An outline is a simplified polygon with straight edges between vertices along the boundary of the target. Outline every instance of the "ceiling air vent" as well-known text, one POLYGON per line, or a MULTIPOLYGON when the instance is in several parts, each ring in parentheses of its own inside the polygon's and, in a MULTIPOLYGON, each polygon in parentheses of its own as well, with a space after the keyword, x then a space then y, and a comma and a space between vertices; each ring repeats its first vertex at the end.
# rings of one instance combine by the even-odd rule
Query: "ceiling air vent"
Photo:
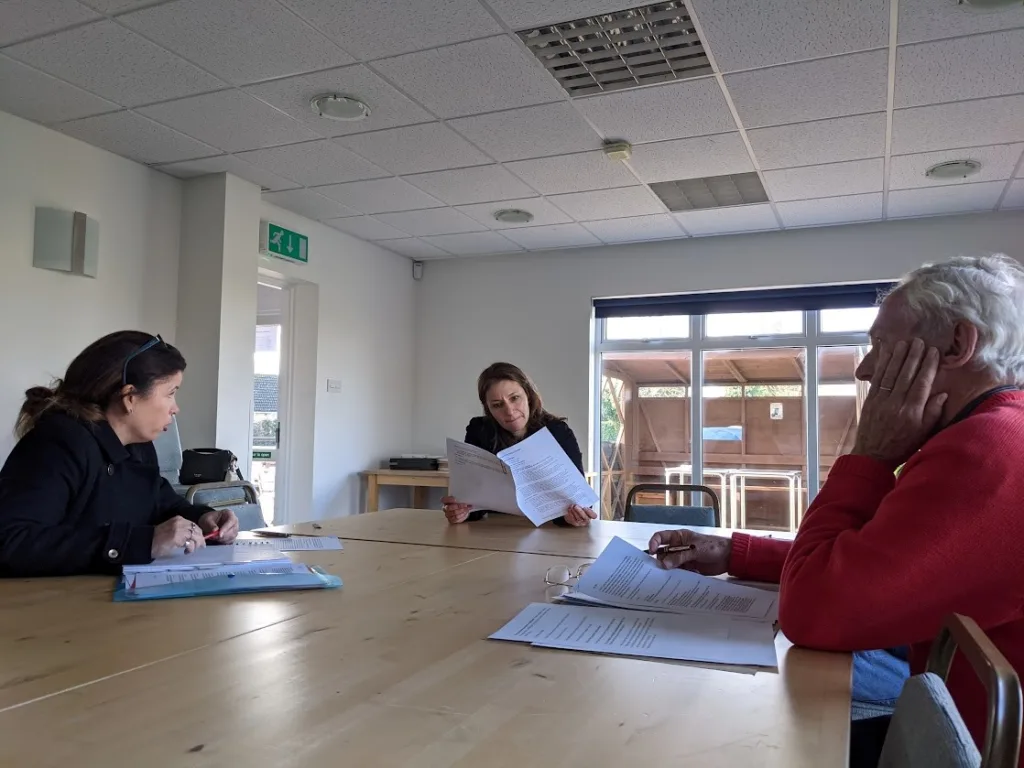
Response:
POLYGON ((682 0, 673 0, 518 32, 519 36, 572 97, 713 74, 704 48, 682 0))
POLYGON ((767 202, 768 198, 756 172, 654 183, 649 186, 671 211, 682 211, 742 205, 767 202))

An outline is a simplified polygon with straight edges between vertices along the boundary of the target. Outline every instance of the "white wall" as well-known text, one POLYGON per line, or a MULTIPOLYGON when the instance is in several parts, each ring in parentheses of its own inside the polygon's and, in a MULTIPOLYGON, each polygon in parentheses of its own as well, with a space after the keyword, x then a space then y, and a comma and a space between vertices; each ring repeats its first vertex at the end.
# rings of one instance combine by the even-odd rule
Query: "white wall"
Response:
POLYGON ((417 298, 416 331, 417 354, 414 447, 423 451, 443 450, 445 436, 461 437, 467 420, 481 410, 474 391, 477 374, 489 363, 502 359, 520 365, 534 378, 550 411, 567 416, 587 456, 590 438, 589 409, 591 304, 593 297, 669 293, 893 279, 924 262, 964 254, 1002 251, 1024 261, 1024 213, 933 218, 813 229, 488 258, 427 262, 417 298))
MULTIPOLYGON (((263 257, 261 267, 290 279, 317 284, 319 297, 312 495, 310 514, 291 509, 292 519, 319 519, 362 511, 363 497, 358 473, 374 466, 394 453, 407 451, 412 441, 414 355, 413 336, 415 292, 410 260, 282 209, 264 203, 262 217, 309 237, 309 264, 303 265, 263 257), (342 380, 342 394, 327 393, 327 378, 342 380)), ((402 493, 382 495, 382 507, 409 504, 402 493)), ((308 344, 309 340, 299 337, 296 344, 308 344)))
POLYGON ((0 330, 3 354, 0 366, 0 462, 13 446, 13 426, 25 389, 61 375, 72 358, 94 339, 114 330, 135 329, 161 334, 170 343, 175 337, 181 182, 162 174, 0 111, 0 330), (100 222, 98 278, 92 279, 33 268, 34 207, 38 205, 81 211, 100 222))

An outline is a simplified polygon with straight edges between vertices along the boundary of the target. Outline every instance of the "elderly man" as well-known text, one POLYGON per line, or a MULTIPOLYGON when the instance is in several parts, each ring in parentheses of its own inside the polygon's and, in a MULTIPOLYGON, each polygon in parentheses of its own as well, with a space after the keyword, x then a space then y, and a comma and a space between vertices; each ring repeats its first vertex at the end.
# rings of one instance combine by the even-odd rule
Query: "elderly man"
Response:
MULTIPOLYGON (((664 566, 780 583, 780 625, 796 644, 825 650, 848 651, 909 646, 911 672, 920 672, 943 619, 954 611, 972 617, 1013 665, 1024 675, 1024 556, 1020 544, 1024 528, 1024 394, 1017 387, 1024 382, 1024 267, 1005 256, 957 259, 912 271, 883 301, 871 332, 872 349, 857 370, 857 379, 870 382, 853 453, 837 460, 792 543, 736 533, 730 538, 698 535, 687 531, 661 531, 650 540, 652 549, 660 544, 696 544, 693 550, 664 556, 664 566)), ((947 685, 976 742, 982 743, 986 722, 985 693, 966 660, 956 657, 947 685)))

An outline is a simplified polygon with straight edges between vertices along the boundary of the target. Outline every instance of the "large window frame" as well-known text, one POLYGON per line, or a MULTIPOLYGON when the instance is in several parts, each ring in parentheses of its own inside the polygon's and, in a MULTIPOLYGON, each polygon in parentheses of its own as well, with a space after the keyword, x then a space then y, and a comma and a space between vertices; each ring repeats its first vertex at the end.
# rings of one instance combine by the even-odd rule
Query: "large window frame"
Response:
MULTIPOLYGON (((691 355, 690 422, 693 426, 691 435, 702 436, 704 425, 703 391, 704 387, 705 353, 740 349, 786 347, 805 348, 806 376, 804 404, 805 441, 808 473, 805 484, 808 506, 817 494, 820 484, 819 408, 818 396, 819 378, 819 349, 840 346, 870 346, 870 335, 866 332, 842 333, 824 333, 820 332, 821 310, 804 310, 804 332, 800 334, 741 336, 705 338, 705 315, 690 315, 690 337, 684 339, 606 340, 605 319, 593 317, 590 466, 594 468, 596 487, 603 488, 601 453, 601 408, 602 362, 605 353, 617 352, 688 351, 691 355)), ((690 448, 694 484, 703 484, 703 439, 693 439, 690 448)))

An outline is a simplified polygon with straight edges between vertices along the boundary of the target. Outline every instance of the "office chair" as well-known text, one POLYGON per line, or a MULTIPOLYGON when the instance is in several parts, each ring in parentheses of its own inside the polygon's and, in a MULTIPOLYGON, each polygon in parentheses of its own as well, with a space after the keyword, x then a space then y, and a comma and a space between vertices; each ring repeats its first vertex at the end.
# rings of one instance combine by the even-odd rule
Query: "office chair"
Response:
POLYGON ((633 486, 628 493, 625 506, 624 520, 628 522, 636 522, 653 523, 674 526, 692 526, 721 527, 720 501, 715 491, 706 486, 644 483, 633 486), (633 504, 635 496, 642 492, 702 492, 711 499, 711 506, 646 505, 633 504))

